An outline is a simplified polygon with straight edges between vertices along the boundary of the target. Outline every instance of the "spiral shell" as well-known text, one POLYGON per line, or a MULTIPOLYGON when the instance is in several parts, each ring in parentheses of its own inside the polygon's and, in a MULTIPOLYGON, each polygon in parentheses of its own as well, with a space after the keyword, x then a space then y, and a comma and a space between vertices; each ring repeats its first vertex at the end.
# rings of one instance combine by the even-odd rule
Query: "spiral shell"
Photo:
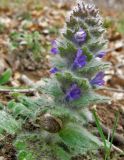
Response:
POLYGON ((48 113, 44 115, 43 116, 41 120, 41 125, 43 129, 51 133, 56 133, 60 131, 62 127, 62 122, 59 118, 55 117, 48 113))

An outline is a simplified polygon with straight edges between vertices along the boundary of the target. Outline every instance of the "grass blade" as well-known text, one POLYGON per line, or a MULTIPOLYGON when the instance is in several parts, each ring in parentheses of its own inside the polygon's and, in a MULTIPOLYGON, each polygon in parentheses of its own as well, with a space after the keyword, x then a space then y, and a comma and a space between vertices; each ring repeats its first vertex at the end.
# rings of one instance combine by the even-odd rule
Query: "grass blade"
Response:
POLYGON ((93 113, 97 127, 99 133, 101 137, 104 144, 104 147, 105 151, 107 147, 106 140, 106 139, 103 132, 102 128, 100 124, 100 121, 97 115, 95 110, 94 109, 93 113))

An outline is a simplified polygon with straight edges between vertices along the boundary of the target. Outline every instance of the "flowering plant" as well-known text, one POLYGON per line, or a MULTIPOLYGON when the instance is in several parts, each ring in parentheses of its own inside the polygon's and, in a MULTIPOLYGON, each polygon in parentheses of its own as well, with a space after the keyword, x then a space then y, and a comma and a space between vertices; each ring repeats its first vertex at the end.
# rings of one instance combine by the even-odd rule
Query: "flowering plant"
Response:
POLYGON ((0 129, 4 130, 11 120, 11 126, 6 131, 17 135, 14 144, 17 150, 19 160, 24 159, 29 160, 43 159, 56 160, 54 159, 63 160, 71 160, 72 157, 86 152, 94 150, 103 145, 102 143, 85 128, 92 117, 89 117, 89 105, 108 101, 108 98, 95 93, 94 89, 104 85, 104 71, 110 64, 100 60, 106 54, 103 50, 104 45, 106 44, 106 40, 104 40, 104 30, 102 26, 102 20, 97 9, 96 9, 94 5, 81 2, 72 11, 69 16, 60 37, 52 42, 51 55, 51 63, 52 67, 50 71, 52 77, 44 80, 34 87, 41 93, 40 97, 33 99, 22 96, 18 98, 19 103, 11 101, 8 105, 9 109, 14 116, 7 116, 6 111, 0 111, 2 123, 0 129), (26 128, 27 124, 33 126, 33 131, 26 128))

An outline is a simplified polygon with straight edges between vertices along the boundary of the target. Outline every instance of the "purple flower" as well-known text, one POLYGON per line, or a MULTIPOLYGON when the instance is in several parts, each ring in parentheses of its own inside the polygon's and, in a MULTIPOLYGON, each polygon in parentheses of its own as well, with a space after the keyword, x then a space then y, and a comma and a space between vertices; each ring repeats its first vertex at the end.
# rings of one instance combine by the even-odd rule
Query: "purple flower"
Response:
POLYGON ((81 94, 81 89, 76 85, 78 84, 72 84, 70 88, 68 90, 66 94, 66 98, 65 96, 66 101, 72 101, 80 98, 81 94))
POLYGON ((59 53, 59 50, 58 50, 56 41, 54 41, 56 40, 52 41, 52 44, 51 53, 55 55, 59 53))
POLYGON ((83 29, 80 29, 79 31, 75 33, 74 37, 76 41, 76 42, 80 43, 85 41, 86 39, 87 34, 86 33, 83 29))
POLYGON ((59 71, 56 67, 52 68, 50 70, 51 75, 52 74, 54 74, 59 71))
POLYGON ((84 55, 83 54, 82 50, 80 49, 78 49, 77 54, 72 67, 73 69, 80 68, 84 67, 87 63, 86 61, 87 57, 84 55))
POLYGON ((106 54, 106 52, 104 51, 99 52, 96 56, 96 57, 103 58, 106 54))
POLYGON ((105 81, 103 80, 104 76, 104 73, 102 72, 100 72, 90 81, 91 85, 96 85, 101 86, 105 84, 105 81))

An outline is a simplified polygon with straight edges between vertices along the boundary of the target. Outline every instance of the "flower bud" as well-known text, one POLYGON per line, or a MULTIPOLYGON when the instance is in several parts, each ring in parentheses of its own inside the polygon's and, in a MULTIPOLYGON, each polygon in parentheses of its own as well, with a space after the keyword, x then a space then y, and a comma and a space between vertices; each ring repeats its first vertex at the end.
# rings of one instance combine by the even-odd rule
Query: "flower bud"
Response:
POLYGON ((75 37, 76 42, 80 43, 85 41, 86 39, 87 34, 86 33, 84 30, 80 29, 79 31, 75 33, 74 37, 75 37))

